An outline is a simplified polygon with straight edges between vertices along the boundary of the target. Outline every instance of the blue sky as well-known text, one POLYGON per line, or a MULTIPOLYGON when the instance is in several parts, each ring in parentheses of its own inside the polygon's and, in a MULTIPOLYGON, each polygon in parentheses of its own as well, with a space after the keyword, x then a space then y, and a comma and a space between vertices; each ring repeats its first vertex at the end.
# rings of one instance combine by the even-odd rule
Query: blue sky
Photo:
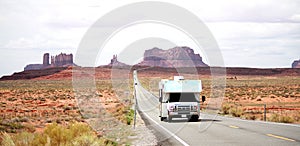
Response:
MULTIPOLYGON (((290 67, 293 61, 300 59, 300 1, 296 0, 251 0, 247 1, 239 0, 228 0, 224 1, 220 0, 201 1, 160 0, 167 2, 183 7, 195 14, 207 25, 219 44, 220 49, 223 55, 225 66, 232 67, 256 67, 261 68, 290 67)), ((80 1, 68 0, 46 1, 30 0, 26 1, 10 0, 8 1, 0 0, 0 48, 1 54, 0 58, 1 64, 0 76, 12 74, 14 72, 22 71, 27 64, 34 63, 41 63, 43 53, 49 52, 52 56, 62 52, 75 54, 81 39, 89 27, 99 18, 110 11, 118 7, 138 1, 128 0, 117 1, 115 0, 94 0, 80 1)), ((96 65, 107 64, 110 60, 113 54, 118 54, 121 50, 115 47, 109 49, 96 65)), ((182 45, 189 45, 183 41, 182 45)), ((130 29, 126 33, 131 34, 130 29)))

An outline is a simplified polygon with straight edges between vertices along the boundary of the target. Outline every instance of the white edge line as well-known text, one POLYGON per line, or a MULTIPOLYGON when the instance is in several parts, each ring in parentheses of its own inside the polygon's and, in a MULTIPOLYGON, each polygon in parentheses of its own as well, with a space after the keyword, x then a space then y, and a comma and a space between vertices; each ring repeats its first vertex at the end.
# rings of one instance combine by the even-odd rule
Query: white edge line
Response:
POLYGON ((189 146, 189 144, 188 144, 176 135, 173 133, 169 131, 169 130, 162 126, 150 117, 147 113, 143 112, 145 114, 143 115, 147 115, 145 116, 157 125, 164 130, 169 134, 172 136, 178 141, 185 146, 189 146))
POLYGON ((176 135, 164 127, 162 126, 148 115, 147 113, 142 111, 145 116, 157 125, 164 130, 178 141, 185 146, 189 146, 189 144, 188 144, 176 135))

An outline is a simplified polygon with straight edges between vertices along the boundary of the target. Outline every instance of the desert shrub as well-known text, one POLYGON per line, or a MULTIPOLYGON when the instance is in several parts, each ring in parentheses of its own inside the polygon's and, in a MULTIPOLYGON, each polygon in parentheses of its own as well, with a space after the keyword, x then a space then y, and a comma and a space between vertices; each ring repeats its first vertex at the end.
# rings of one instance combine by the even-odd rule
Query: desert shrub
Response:
POLYGON ((0 125, 0 132, 3 131, 7 130, 6 129, 4 126, 0 125))
POLYGON ((22 122, 28 122, 29 120, 29 118, 27 117, 20 117, 19 121, 22 122))
POLYGON ((13 118, 9 121, 14 122, 20 122, 20 121, 19 117, 14 117, 16 118, 13 118))
POLYGON ((72 137, 81 136, 79 135, 88 134, 92 135, 94 134, 94 130, 93 132, 92 130, 88 125, 81 123, 72 123, 70 127, 70 132, 71 130, 70 134, 71 132, 72 137))
POLYGON ((17 99, 18 98, 11 97, 6 100, 11 101, 16 101, 17 99))
POLYGON ((49 136, 46 135, 42 133, 43 134, 34 134, 34 138, 31 142, 30 145, 33 146, 40 146, 38 145, 50 146, 51 144, 51 142, 49 136))
POLYGON ((107 146, 117 146, 118 144, 119 143, 109 140, 104 140, 104 144, 107 146))
POLYGON ((61 118, 57 118, 55 121, 56 123, 61 124, 62 123, 62 119, 61 118))
POLYGON ((293 123, 294 121, 293 117, 287 116, 282 116, 280 120, 280 122, 287 123, 293 123))
POLYGON ((30 145, 33 139, 34 139, 34 135, 31 133, 26 132, 22 132, 22 133, 17 134, 14 136, 12 138, 14 142, 15 146, 25 146, 30 145))
POLYGON ((62 126, 55 123, 49 125, 45 128, 44 132, 39 134, 24 132, 12 135, 10 135, 6 133, 2 133, 0 139, 2 139, 1 145, 10 146, 25 146, 23 145, 29 146, 49 145, 54 145, 79 146, 84 145, 88 146, 92 145, 96 146, 101 145, 117 145, 117 143, 113 141, 102 139, 104 138, 98 138, 96 134, 88 125, 81 123, 73 123, 68 126, 62 126))
POLYGON ((24 124, 24 130, 28 132, 35 132, 36 130, 34 126, 35 125, 29 124, 24 124))
POLYGON ((229 109, 230 111, 231 107, 229 104, 223 104, 222 109, 222 113, 225 114, 229 114, 229 109))
POLYGON ((232 116, 237 117, 241 117, 243 115, 243 111, 242 108, 237 107, 235 108, 230 108, 229 112, 232 116))
POLYGON ((282 116, 278 114, 272 114, 270 118, 268 118, 268 121, 276 122, 289 123, 293 123, 295 121, 293 117, 287 116, 282 116))
POLYGON ((29 118, 27 117, 14 117, 16 118, 12 118, 11 121, 14 122, 28 122, 29 120, 29 118))
POLYGON ((130 125, 131 124, 134 117, 134 111, 135 110, 131 109, 127 112, 126 117, 126 121, 127 125, 130 125))
POLYGON ((5 133, 1 133, 1 137, 2 141, 1 140, 1 145, 6 146, 14 146, 15 145, 13 140, 11 136, 9 134, 5 133))
POLYGON ((251 114, 249 115, 244 115, 243 117, 248 120, 256 120, 257 117, 255 115, 251 114))
POLYGON ((44 97, 40 97, 37 99, 43 102, 47 101, 46 100, 44 97))
POLYGON ((0 107, 6 107, 6 103, 4 102, 0 102, 0 107))
POLYGON ((46 119, 46 123, 52 123, 52 119, 46 119))
POLYGON ((70 135, 70 131, 62 126, 57 124, 58 123, 54 123, 46 127, 45 131, 44 129, 44 134, 48 136, 49 138, 50 136, 51 141, 51 145, 59 145, 61 144, 66 145, 67 141, 70 140, 71 136, 70 135))
POLYGON ((64 106, 64 108, 63 108, 65 111, 70 110, 72 110, 72 107, 68 106, 64 106))
POLYGON ((277 114, 273 114, 269 117, 271 118, 268 118, 268 121, 277 122, 279 122, 279 115, 277 114))
POLYGON ((73 140, 72 145, 77 146, 97 146, 100 144, 98 143, 103 143, 105 142, 101 139, 96 138, 98 137, 92 136, 89 134, 85 134, 83 135, 82 135, 73 140))
POLYGON ((0 122, 0 131, 10 132, 11 133, 15 133, 17 129, 18 130, 24 128, 24 127, 23 125, 19 123, 14 120, 2 120, 4 121, 0 122))

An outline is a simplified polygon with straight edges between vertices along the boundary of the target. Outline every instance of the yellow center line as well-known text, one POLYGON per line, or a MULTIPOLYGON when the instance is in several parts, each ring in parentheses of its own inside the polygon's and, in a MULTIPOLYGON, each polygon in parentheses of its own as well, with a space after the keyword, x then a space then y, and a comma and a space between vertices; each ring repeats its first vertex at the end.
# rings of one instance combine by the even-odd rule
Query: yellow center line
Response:
POLYGON ((233 128, 238 129, 239 127, 231 125, 229 127, 233 128))
POLYGON ((290 141, 295 141, 295 140, 284 137, 276 135, 270 134, 266 134, 267 136, 274 137, 276 138, 285 140, 290 141))

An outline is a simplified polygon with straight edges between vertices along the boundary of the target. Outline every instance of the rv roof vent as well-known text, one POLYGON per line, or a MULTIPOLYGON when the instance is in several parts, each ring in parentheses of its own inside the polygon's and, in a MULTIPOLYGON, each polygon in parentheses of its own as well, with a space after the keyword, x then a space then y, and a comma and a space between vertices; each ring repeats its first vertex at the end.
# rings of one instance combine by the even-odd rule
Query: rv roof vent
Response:
POLYGON ((184 77, 182 76, 174 76, 174 81, 177 81, 184 80, 184 77))

